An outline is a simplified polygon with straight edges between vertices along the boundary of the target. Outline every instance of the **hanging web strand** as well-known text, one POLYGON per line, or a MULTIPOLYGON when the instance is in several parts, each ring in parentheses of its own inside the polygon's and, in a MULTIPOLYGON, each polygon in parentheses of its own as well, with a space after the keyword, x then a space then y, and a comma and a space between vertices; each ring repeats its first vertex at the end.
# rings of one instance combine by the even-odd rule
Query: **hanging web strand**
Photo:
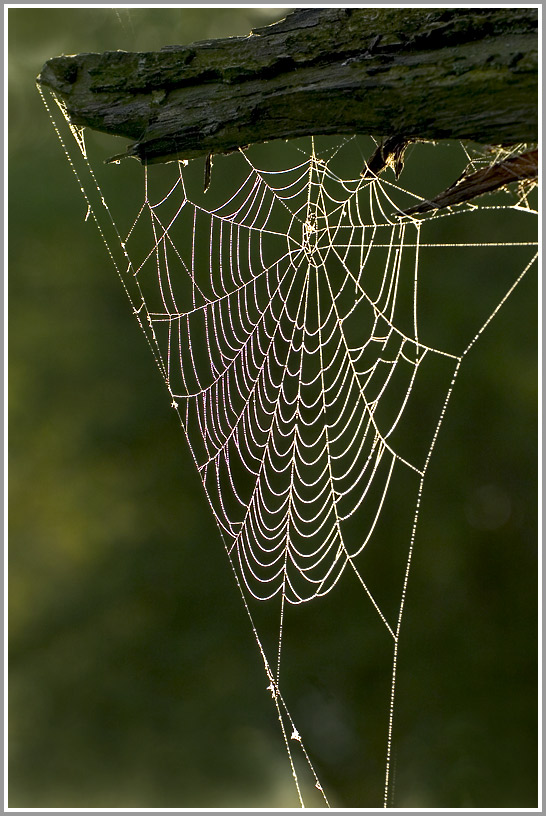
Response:
MULTIPOLYGON (((253 157, 252 149, 230 157, 229 193, 213 201, 215 177, 206 196, 194 185, 191 169, 181 162, 165 188, 158 192, 153 169, 146 170, 145 199, 124 235, 115 224, 86 156, 83 135, 72 129, 110 228, 107 236, 69 154, 65 150, 168 389, 221 535, 262 659, 302 808, 305 801, 293 757, 294 745, 301 751, 323 800, 328 802, 281 692, 282 647, 288 609, 329 594, 343 578, 357 580, 369 602, 371 612, 393 646, 383 805, 389 805, 398 647, 425 476, 454 385, 465 357, 536 260, 536 241, 506 241, 493 229, 490 235, 468 230, 474 204, 430 214, 421 220, 400 214, 421 198, 388 180, 358 175, 363 163, 348 180, 335 171, 340 153, 355 141, 347 138, 321 151, 311 139, 307 148, 296 147, 296 161, 274 169, 253 157), (478 247, 494 254, 517 248, 520 266, 512 280, 458 348, 449 347, 421 318, 419 293, 434 252, 457 253, 461 263, 478 247), (397 609, 385 608, 366 575, 364 557, 384 519, 393 481, 401 476, 414 480, 415 499, 408 546, 395 578, 400 584, 397 609), (251 601, 277 601, 279 624, 275 654, 268 658, 250 609, 251 601), (439 372, 437 386, 425 394, 434 418, 429 426, 416 428, 415 421, 429 371, 439 372), (459 229, 458 240, 448 242, 441 227, 447 218, 459 229)), ((480 211, 536 215, 528 202, 526 186, 514 202, 480 206, 480 211)), ((465 149, 469 166, 484 161, 465 149)))

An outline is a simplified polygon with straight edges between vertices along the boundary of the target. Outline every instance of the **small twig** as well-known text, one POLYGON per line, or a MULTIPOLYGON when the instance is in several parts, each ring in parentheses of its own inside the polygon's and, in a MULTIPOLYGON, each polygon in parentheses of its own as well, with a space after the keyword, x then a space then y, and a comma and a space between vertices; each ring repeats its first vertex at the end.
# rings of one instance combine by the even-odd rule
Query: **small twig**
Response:
POLYGON ((203 192, 207 192, 209 188, 212 174, 213 154, 212 152, 209 152, 205 159, 204 178, 204 188, 203 192))
POLYGON ((406 149, 411 142, 415 140, 405 138, 397 135, 388 137, 385 141, 381 142, 371 157, 365 164, 361 177, 367 177, 371 175, 378 176, 382 171, 388 167, 392 167, 397 180, 403 169, 404 163, 404 154, 406 149))
POLYGON ((403 211, 404 215, 416 215, 443 208, 468 201, 486 193, 494 191, 512 182, 537 179, 538 173, 538 150, 533 150, 523 154, 510 158, 468 175, 464 174, 452 185, 433 199, 424 201, 403 211))

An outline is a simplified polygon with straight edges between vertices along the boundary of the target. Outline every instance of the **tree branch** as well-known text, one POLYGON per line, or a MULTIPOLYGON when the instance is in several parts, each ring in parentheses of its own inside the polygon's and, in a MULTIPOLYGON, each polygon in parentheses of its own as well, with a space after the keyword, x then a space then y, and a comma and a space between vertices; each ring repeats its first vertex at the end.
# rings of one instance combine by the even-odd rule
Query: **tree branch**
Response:
POLYGON ((168 47, 157 53, 111 52, 58 57, 47 61, 37 81, 61 96, 72 123, 135 140, 126 153, 148 163, 233 151, 250 143, 315 134, 361 133, 409 140, 466 139, 489 144, 509 144, 537 140, 537 9, 504 6, 495 8, 342 8, 296 10, 281 22, 255 31, 247 37, 202 42, 182 47, 168 47))
POLYGON ((499 189, 514 181, 530 181, 536 179, 538 175, 538 150, 534 150, 512 157, 470 174, 465 174, 452 185, 430 201, 426 200, 402 212, 407 215, 423 214, 434 210, 441 209, 471 200, 485 194, 499 189))

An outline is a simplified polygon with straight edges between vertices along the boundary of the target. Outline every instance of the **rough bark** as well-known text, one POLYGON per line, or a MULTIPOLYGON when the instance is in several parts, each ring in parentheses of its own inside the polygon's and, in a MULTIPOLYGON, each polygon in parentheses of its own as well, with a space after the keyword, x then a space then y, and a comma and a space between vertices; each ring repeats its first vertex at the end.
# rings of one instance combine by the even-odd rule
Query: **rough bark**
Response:
POLYGON ((537 141, 537 9, 514 7, 492 8, 368 8, 300 9, 279 23, 255 31, 247 37, 201 42, 151 53, 112 52, 56 57, 46 63, 37 81, 62 97, 72 123, 135 140, 126 153, 148 163, 231 151, 251 143, 304 135, 360 133, 409 139, 467 139, 488 144, 512 144, 537 141))

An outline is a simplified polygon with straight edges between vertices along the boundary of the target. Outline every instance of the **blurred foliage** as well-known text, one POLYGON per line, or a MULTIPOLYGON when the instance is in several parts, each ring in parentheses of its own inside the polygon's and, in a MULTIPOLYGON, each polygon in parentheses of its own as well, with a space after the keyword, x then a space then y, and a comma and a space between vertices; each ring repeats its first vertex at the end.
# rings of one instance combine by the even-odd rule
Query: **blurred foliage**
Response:
MULTIPOLYGON (((10 585, 10 807, 298 807, 297 799, 263 669, 233 577, 167 395, 93 225, 33 84, 45 60, 58 54, 117 49, 153 50, 168 44, 239 34, 285 16, 281 8, 42 8, 9 9, 10 585)), ((536 612, 537 592, 536 467, 536 280, 529 274, 493 322, 463 365, 429 470, 402 633, 395 731, 396 807, 534 807, 536 803, 536 612)), ((375 807, 381 803, 392 646, 371 616, 368 601, 348 577, 341 587, 317 603, 290 610, 284 652, 292 672, 286 677, 287 699, 332 804, 341 807, 375 807)), ((491 310, 500 281, 513 281, 513 269, 492 269, 476 283, 476 268, 450 265, 441 254, 432 270, 439 283, 426 308, 441 315, 442 330, 455 339, 465 319, 491 310)), ((451 165, 437 165, 423 154, 401 180, 407 186, 430 187, 431 194, 454 180, 451 165)), ((389 576, 389 550, 409 539, 391 510, 384 560, 370 564, 377 576, 389 576)), ((264 605, 254 611, 267 639, 278 627, 277 610, 264 605)), ((401 486, 393 507, 413 502, 401 486)), ((119 184, 113 204, 122 209, 124 191, 119 184)))

